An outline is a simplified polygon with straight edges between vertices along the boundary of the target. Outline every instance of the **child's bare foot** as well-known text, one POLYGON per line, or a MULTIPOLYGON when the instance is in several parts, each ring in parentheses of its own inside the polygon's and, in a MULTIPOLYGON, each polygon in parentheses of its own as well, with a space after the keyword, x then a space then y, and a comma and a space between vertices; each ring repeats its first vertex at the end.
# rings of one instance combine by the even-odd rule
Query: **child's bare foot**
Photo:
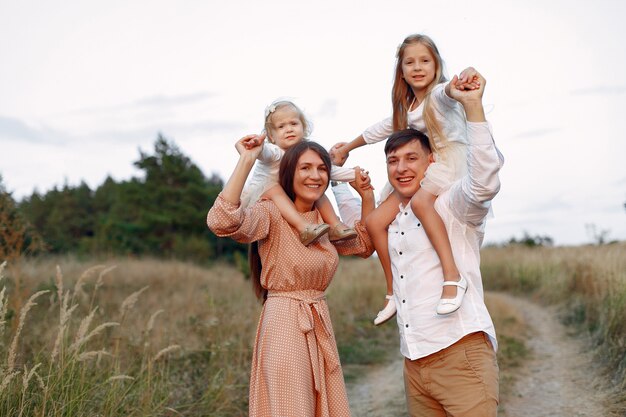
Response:
POLYGON ((330 226, 324 223, 318 224, 308 223, 300 233, 300 239, 302 243, 306 246, 318 240, 320 237, 329 232, 330 226))
POLYGON ((397 310, 394 299, 392 295, 387 294, 385 298, 387 300, 383 310, 379 311, 378 315, 374 320, 374 325, 379 325, 384 323, 390 319, 396 314, 397 310))
POLYGON ((352 238, 357 236, 355 229, 349 227, 341 222, 340 222, 335 225, 329 230, 329 240, 335 242, 345 240, 352 238))

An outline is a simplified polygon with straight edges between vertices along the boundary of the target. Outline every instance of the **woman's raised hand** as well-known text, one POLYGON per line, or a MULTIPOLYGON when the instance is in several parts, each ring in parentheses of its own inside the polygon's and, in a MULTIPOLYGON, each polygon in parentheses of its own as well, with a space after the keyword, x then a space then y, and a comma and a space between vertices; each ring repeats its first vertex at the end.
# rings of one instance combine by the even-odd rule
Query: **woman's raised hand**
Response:
POLYGON ((375 190, 371 184, 371 179, 369 176, 369 172, 364 170, 357 166, 354 168, 355 172, 355 181, 349 183, 362 197, 364 192, 375 190))

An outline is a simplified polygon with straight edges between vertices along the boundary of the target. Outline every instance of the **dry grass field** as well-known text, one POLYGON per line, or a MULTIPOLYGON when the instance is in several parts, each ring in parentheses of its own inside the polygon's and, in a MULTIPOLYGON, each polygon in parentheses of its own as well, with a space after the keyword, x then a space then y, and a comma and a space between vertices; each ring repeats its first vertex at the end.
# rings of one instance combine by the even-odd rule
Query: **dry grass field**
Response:
MULTIPOLYGON (((248 373, 253 339, 260 309, 249 284, 234 267, 218 264, 209 268, 173 261, 122 259, 83 262, 72 258, 27 259, 5 267, 0 287, 0 416, 65 416, 88 415, 111 416, 169 416, 188 415, 235 416, 246 415, 248 373)), ((486 287, 530 296, 548 303, 565 303, 571 323, 592 333, 613 372, 614 386, 624 382, 624 354, 626 299, 624 246, 555 249, 489 248, 482 253, 486 287)), ((343 365, 383 363, 398 354, 397 331, 393 322, 376 329, 370 321, 382 302, 384 286, 376 260, 343 259, 327 295, 343 365)), ((487 302, 496 323, 501 348, 499 355, 504 396, 513 379, 515 366, 521 364, 528 353, 524 344, 526 325, 511 307, 487 296, 487 302)), ((346 372, 346 379, 359 377, 346 372)))

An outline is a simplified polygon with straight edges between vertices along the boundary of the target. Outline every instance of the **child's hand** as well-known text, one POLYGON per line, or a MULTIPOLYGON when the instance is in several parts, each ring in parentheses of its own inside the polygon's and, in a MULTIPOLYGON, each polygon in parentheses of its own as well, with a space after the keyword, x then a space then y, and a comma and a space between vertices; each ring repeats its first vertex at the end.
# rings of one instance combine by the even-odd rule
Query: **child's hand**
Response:
POLYGON ((480 87, 479 73, 472 67, 468 67, 461 72, 458 76, 458 81, 455 86, 455 88, 462 91, 479 89, 480 87))
POLYGON ((251 149, 257 146, 261 146, 264 142, 266 136, 265 132, 260 135, 249 135, 247 136, 252 136, 243 144, 245 145, 247 149, 251 149))
POLYGON ((252 150, 255 148, 259 148, 254 152, 258 155, 260 153, 265 137, 265 133, 259 135, 253 134, 247 135, 242 138, 236 142, 235 146, 237 151, 241 155, 247 151, 252 150))
POLYGON ((355 181, 349 183, 359 194, 372 190, 371 191, 375 190, 371 184, 371 179, 369 176, 369 172, 364 170, 357 166, 354 168, 355 172, 355 181))
POLYGON ((474 74, 472 75, 473 83, 478 87, 471 89, 466 89, 458 87, 461 83, 460 79, 455 75, 450 82, 450 97, 464 104, 471 101, 477 102, 481 102, 486 82, 486 81, 482 75, 474 70, 474 74))
POLYGON ((365 171, 365 170, 360 168, 359 170, 359 174, 361 178, 362 182, 362 183, 361 187, 366 190, 367 189, 375 190, 374 189, 374 188, 371 184, 371 179, 369 175, 369 171, 365 171))
POLYGON ((343 166, 349 156, 349 152, 345 150, 346 142, 341 142, 336 144, 331 148, 330 153, 331 159, 333 164, 337 166, 343 166))

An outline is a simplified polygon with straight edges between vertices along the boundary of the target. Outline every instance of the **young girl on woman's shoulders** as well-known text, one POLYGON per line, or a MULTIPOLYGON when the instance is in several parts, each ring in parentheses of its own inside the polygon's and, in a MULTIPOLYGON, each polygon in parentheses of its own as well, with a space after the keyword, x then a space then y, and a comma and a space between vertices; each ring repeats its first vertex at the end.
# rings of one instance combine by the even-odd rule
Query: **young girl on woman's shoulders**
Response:
MULTIPOLYGON (((325 223, 321 224, 308 223, 296 209, 293 203, 281 188, 277 185, 280 162, 286 150, 303 140, 307 139, 310 132, 310 124, 302 112, 292 101, 280 100, 272 103, 265 111, 265 119, 264 134, 260 135, 251 134, 245 137, 248 147, 255 146, 262 143, 263 147, 253 174, 243 191, 241 199, 242 205, 247 206, 255 202, 262 197, 270 198, 279 209, 284 219, 300 233, 300 239, 304 245, 309 245, 328 232, 330 241, 338 241, 348 239, 356 236, 356 231, 342 223, 335 213, 329 199, 325 195, 315 204, 325 223)), ((353 169, 333 166, 330 177, 335 181, 351 182, 355 180, 355 173, 353 169)))

